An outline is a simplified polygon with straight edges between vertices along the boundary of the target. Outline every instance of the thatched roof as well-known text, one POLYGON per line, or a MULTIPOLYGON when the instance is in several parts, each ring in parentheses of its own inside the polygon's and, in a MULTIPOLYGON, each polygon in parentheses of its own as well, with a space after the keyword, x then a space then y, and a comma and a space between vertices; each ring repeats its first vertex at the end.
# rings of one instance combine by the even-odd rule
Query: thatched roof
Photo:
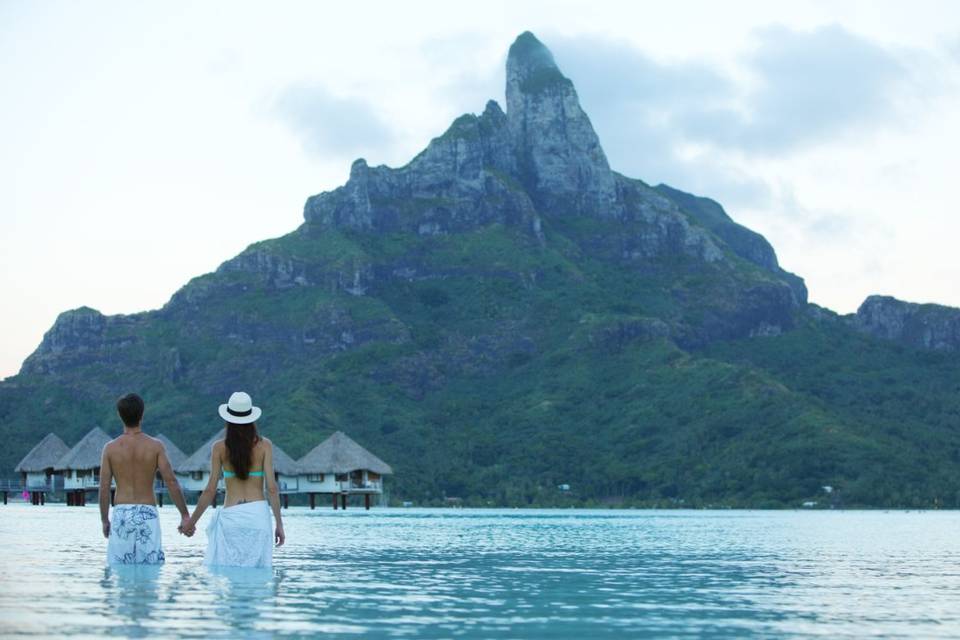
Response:
POLYGON ((173 469, 175 469, 187 459, 186 454, 173 443, 167 436, 158 433, 155 437, 162 442, 165 448, 167 457, 173 469))
POLYGON ((365 469, 381 474, 393 474, 391 467, 340 431, 336 432, 308 453, 298 461, 301 473, 348 473, 352 471, 365 469))
POLYGON ((53 433, 49 433, 25 456, 15 468, 15 472, 39 472, 54 468, 58 462, 70 449, 60 438, 53 433))
POLYGON ((212 447, 215 442, 225 437, 225 428, 219 431, 197 450, 179 465, 175 465, 174 469, 176 473, 185 474, 193 472, 209 471, 212 447))
POLYGON ((299 464, 276 444, 271 441, 273 454, 273 462, 274 472, 290 476, 295 476, 299 474, 300 470, 299 464))
POLYGON ((68 469, 79 470, 99 469, 103 447, 112 440, 100 427, 94 427, 71 449, 59 459, 55 466, 55 470, 64 470, 68 469))

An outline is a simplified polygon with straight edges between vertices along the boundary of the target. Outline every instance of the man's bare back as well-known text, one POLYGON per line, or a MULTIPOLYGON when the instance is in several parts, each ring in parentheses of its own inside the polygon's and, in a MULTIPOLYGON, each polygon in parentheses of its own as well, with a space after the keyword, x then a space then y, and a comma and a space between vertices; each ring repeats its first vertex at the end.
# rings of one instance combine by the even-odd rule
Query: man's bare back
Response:
POLYGON ((163 444, 158 440, 139 431, 132 433, 125 433, 106 445, 104 454, 117 485, 114 497, 114 504, 155 504, 154 483, 156 473, 165 465, 169 470, 170 464, 167 458, 163 444))
MULTIPOLYGON (((103 449, 101 458, 99 503, 103 536, 110 539, 112 526, 110 518, 111 484, 116 482, 112 503, 118 508, 129 509, 128 505, 141 505, 154 508, 149 518, 155 525, 157 519, 155 505, 154 480, 158 471, 163 479, 170 496, 181 515, 181 526, 190 519, 184 498, 162 442, 143 433, 140 426, 145 407, 142 398, 135 394, 128 394, 117 401, 118 414, 123 424, 123 434, 108 443, 103 449)), ((157 538, 157 549, 150 553, 150 562, 164 558, 157 538)), ((133 537, 137 539, 149 539, 152 534, 142 532, 133 537)), ((126 529, 122 534, 125 541, 132 536, 126 529)), ((128 560, 117 557, 122 563, 128 560)), ((144 519, 141 513, 137 518, 144 519)))

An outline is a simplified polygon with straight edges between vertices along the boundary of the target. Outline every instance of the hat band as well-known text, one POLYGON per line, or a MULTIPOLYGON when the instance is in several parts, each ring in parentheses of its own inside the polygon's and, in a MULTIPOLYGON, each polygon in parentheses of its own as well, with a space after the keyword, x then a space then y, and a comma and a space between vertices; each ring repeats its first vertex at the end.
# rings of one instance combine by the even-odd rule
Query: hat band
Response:
POLYGON ((231 415, 237 417, 243 417, 248 416, 252 414, 252 408, 246 411, 239 412, 232 409, 228 405, 227 412, 231 415))

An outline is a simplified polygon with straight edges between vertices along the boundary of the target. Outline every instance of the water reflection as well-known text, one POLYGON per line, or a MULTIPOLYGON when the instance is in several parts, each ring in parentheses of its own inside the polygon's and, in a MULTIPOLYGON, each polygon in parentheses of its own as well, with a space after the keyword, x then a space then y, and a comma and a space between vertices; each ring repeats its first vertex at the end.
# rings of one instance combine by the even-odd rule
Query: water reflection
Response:
POLYGON ((214 595, 215 601, 213 612, 216 617, 227 622, 232 629, 246 637, 250 637, 253 633, 264 631, 264 617, 275 608, 276 583, 272 569, 238 568, 211 568, 209 572, 209 588, 214 595))
POLYGON ((161 567, 157 565, 144 566, 130 565, 105 566, 100 584, 103 590, 106 609, 115 613, 116 626, 112 628, 113 633, 131 637, 142 637, 149 635, 151 626, 156 626, 154 619, 159 597, 159 583, 161 567))

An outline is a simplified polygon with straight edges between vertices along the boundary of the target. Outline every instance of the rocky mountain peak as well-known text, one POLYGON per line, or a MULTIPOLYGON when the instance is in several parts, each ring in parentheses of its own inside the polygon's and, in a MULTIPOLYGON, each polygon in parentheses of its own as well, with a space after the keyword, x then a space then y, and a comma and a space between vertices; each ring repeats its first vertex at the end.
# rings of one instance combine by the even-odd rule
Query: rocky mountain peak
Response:
POLYGON ((53 326, 44 334, 42 342, 34 353, 26 359, 21 368, 21 373, 44 373, 52 370, 66 358, 61 356, 70 355, 66 360, 73 362, 83 358, 86 353, 94 352, 103 342, 105 330, 109 324, 126 322, 131 316, 105 316, 96 309, 84 306, 76 309, 66 311, 59 314, 53 326))
POLYGON ((895 341, 915 348, 948 351, 960 351, 960 309, 934 304, 919 304, 902 301, 890 296, 873 295, 866 298, 854 315, 848 317, 848 323, 861 332, 880 338, 895 341))
POLYGON ((531 191, 538 205, 545 209, 607 215, 618 215, 616 181, 589 118, 582 109, 573 83, 563 75, 549 50, 531 32, 523 32, 510 47, 506 68, 507 116, 511 134, 517 149, 523 181, 531 191))
POLYGON ((350 180, 362 179, 366 174, 366 173, 369 168, 365 159, 363 158, 358 158, 352 163, 350 171, 350 180))
POLYGON ((508 96, 519 91, 531 91, 552 82, 563 83, 570 83, 560 71, 549 49, 538 40, 535 35, 527 31, 518 36, 509 49, 507 63, 507 75, 513 82, 508 81, 508 96))
POLYGON ((487 102, 483 113, 481 117, 483 120, 499 124, 506 124, 507 120, 506 116, 499 104, 494 100, 492 99, 487 102))

